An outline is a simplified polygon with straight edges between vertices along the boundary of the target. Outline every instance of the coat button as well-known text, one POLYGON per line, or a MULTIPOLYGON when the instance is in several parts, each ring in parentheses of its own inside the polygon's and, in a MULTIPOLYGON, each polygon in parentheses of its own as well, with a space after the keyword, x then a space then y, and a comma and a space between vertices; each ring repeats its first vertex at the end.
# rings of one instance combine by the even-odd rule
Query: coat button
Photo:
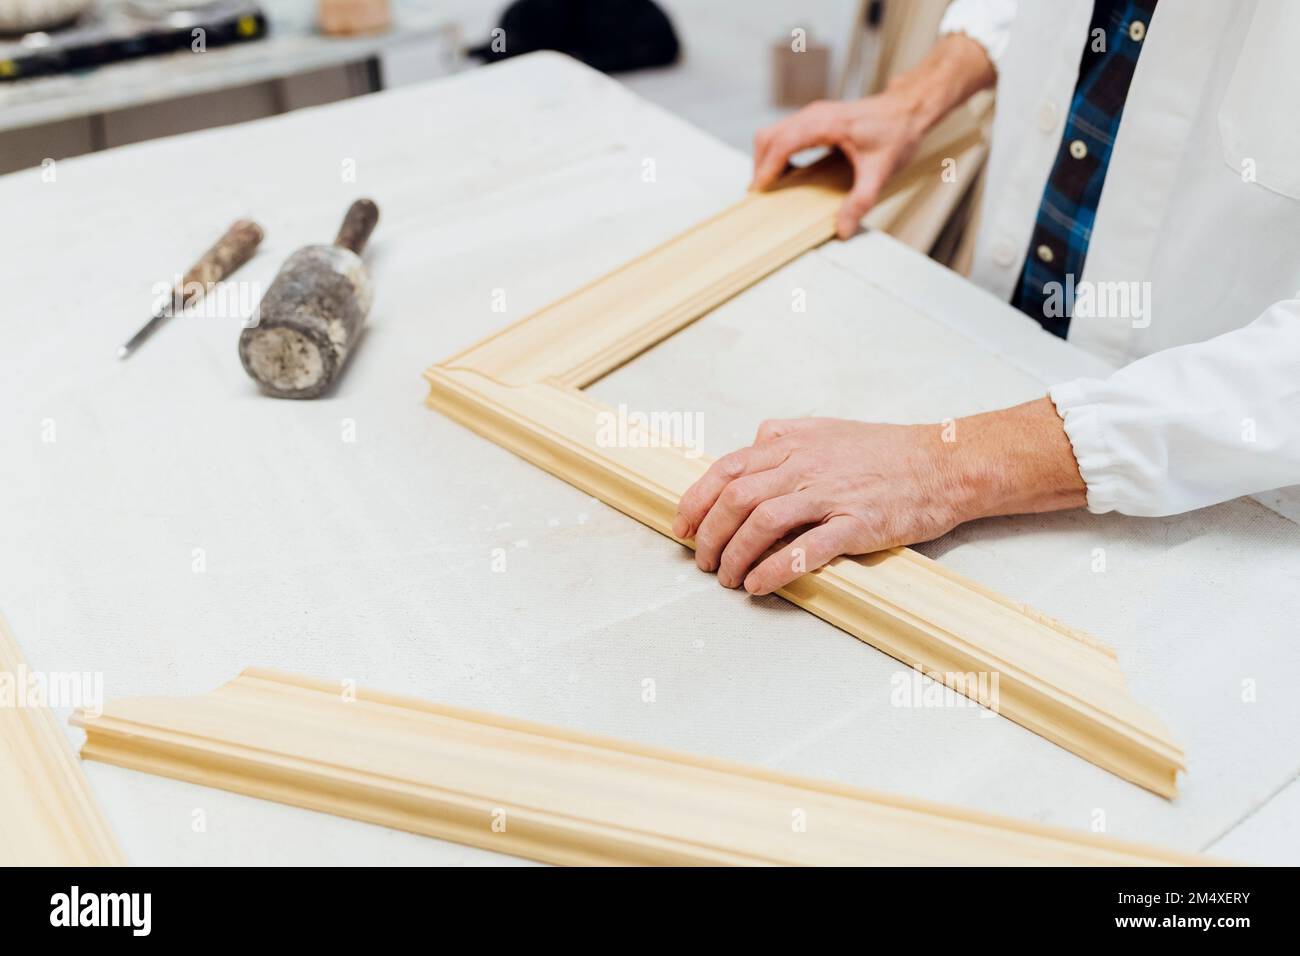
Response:
POLYGON ((1054 259, 1054 255, 1050 247, 1045 244, 1040 244, 1036 250, 1037 257, 1044 263, 1051 263, 1054 259))
POLYGON ((1043 102, 1039 108, 1037 120, 1041 130, 1046 133, 1050 133, 1056 126, 1058 115, 1058 109, 1052 102, 1043 102))
POLYGON ((1009 268, 1015 264, 1017 256, 1015 244, 1010 240, 1006 238, 1001 238, 995 245, 993 252, 994 261, 998 265, 1005 268, 1009 268))
POLYGON ((1080 139, 1075 139, 1069 145, 1069 151, 1071 156, 1077 160, 1081 160, 1086 157, 1088 151, 1085 143, 1080 139))
POLYGON ((1131 39, 1135 42, 1141 42, 1145 36, 1146 26, 1142 21, 1134 20, 1130 24, 1128 33, 1131 39))

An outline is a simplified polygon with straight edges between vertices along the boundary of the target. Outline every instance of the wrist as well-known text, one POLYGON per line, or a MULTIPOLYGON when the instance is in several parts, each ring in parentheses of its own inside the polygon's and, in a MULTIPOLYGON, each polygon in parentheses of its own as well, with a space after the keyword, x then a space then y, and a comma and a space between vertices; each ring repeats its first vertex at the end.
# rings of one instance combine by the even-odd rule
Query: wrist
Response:
POLYGON ((912 119, 918 139, 948 113, 978 91, 992 86, 996 81, 996 72, 987 53, 979 43, 962 34, 951 34, 938 39, 922 63, 890 80, 882 94, 895 100, 912 119))
POLYGON ((1028 403, 951 422, 944 451, 953 502, 961 521, 1000 515, 1047 512, 1087 506, 1087 491, 1062 422, 1049 397, 1028 403))
POLYGON ((929 130, 943 115, 937 111, 937 100, 921 81, 899 85, 893 84, 873 99, 888 103, 896 124, 896 141, 905 145, 905 152, 909 152, 917 146, 929 130))

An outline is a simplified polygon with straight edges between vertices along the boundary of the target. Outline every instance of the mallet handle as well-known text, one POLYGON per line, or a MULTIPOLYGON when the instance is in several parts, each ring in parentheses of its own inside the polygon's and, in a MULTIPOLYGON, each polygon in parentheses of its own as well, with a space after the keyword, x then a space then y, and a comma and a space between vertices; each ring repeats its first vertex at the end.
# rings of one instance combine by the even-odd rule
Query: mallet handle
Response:
POLYGON ((377 224, 379 213, 377 205, 371 199, 358 199, 352 204, 347 213, 334 243, 337 246, 348 249, 359 255, 377 224))

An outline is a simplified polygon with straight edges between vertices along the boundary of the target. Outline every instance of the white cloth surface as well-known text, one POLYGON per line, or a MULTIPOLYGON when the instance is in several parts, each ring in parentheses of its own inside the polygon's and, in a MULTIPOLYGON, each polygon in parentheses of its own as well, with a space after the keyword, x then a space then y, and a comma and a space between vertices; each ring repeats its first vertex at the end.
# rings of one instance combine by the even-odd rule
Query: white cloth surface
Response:
MULTIPOLYGON (((0 601, 34 669, 103 672, 107 697, 203 692, 256 663, 418 696, 1067 826, 1106 832, 1188 849, 1210 848, 1296 775, 1300 668, 1292 627, 1300 608, 1300 528, 1249 500, 1175 519, 1133 521, 1081 513, 979 522, 923 549, 940 561, 1115 644, 1136 696, 1163 716, 1188 752, 1190 771, 1174 804, 1147 794, 1006 720, 969 708, 892 707, 898 663, 779 599, 755 600, 717 586, 681 548, 424 407, 422 368, 593 279, 737 199, 747 183, 748 161, 599 75, 557 56, 541 54, 443 81, 266 120, 59 162, 54 183, 33 172, 0 178, 0 206, 22 227, 0 236, 7 276, 0 369, 0 601), (239 316, 178 318, 125 363, 112 354, 148 311, 153 283, 184 267, 236 216, 254 215, 268 230, 263 250, 235 278, 264 287, 293 248, 331 237, 347 204, 360 194, 375 197, 382 214, 369 255, 377 291, 368 334, 334 395, 310 403, 261 398, 237 363, 239 316), (1242 680, 1258 682, 1258 702, 1241 703, 1242 680)), ((1097 373, 1101 363, 1041 331, 998 300, 884 236, 868 235, 807 255, 594 387, 602 401, 701 412, 710 454, 747 441, 761 418, 817 412, 896 421, 948 417, 1043 394, 1050 380, 1097 373), (793 287, 806 290, 807 312, 792 313, 793 287)), ((479 862, 503 858, 415 836, 89 763, 86 770, 132 863, 479 862)), ((1278 854, 1300 862, 1295 834, 1277 826, 1278 854)))
MULTIPOLYGON (((1081 292, 1118 305, 1075 311, 1068 340, 1118 366, 1146 357, 1140 364, 1108 379, 1062 382, 1052 393, 1076 452, 1092 511, 1154 516, 1179 513, 1238 496, 1286 486, 1285 496, 1300 502, 1300 396, 1300 172, 1300 127, 1292 120, 1300 106, 1300 5, 1279 0, 1182 0, 1157 6, 1147 30, 1112 154, 1082 276, 1073 277, 1081 292)), ((1057 154, 1093 7, 1089 0, 1039 4, 997 0, 956 0, 946 13, 941 32, 965 32, 986 46, 999 68, 998 100, 984 209, 972 279, 1008 299, 1021 272, 1045 182, 1057 154)))

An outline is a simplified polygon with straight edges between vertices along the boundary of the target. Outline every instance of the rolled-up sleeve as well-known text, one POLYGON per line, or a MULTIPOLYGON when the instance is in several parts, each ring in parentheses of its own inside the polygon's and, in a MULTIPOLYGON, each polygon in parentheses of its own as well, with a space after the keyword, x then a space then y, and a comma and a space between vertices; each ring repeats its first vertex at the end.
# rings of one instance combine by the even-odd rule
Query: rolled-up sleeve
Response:
POLYGON ((1054 386, 1050 391, 1086 483, 1089 510, 1098 513, 1113 511, 1136 516, 1160 516, 1184 512, 1244 495, 1300 484, 1300 298, 1276 303, 1246 327, 1200 343, 1169 349, 1140 359, 1104 379, 1083 378, 1054 386))
POLYGON ((954 0, 948 7, 940 23, 939 32, 941 36, 954 33, 964 34, 983 46, 994 66, 998 67, 1009 42, 1012 22, 1017 8, 1017 0, 954 0))

